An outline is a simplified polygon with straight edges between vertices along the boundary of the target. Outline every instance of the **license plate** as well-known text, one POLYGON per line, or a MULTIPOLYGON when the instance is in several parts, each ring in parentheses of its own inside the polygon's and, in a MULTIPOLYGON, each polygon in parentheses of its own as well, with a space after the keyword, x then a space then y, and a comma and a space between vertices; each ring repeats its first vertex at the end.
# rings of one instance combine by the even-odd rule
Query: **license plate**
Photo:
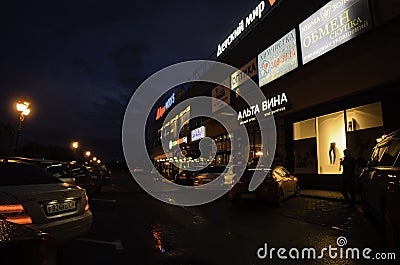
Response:
POLYGON ((241 198, 246 199, 255 199, 256 197, 256 195, 254 194, 241 194, 241 198))
POLYGON ((71 200, 72 201, 66 201, 64 202, 47 204, 46 207, 47 214, 55 214, 60 212, 64 212, 77 209, 76 208, 76 204, 75 201, 71 200))

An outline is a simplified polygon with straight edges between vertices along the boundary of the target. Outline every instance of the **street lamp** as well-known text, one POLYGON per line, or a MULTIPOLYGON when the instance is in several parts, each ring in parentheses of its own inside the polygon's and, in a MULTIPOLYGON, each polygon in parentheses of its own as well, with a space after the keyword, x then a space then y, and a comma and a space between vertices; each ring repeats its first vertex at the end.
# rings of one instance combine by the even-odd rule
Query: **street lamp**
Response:
POLYGON ((24 120, 26 115, 27 117, 30 113, 31 109, 28 108, 30 104, 30 103, 26 101, 21 100, 16 103, 16 108, 19 113, 19 121, 16 138, 15 152, 17 152, 19 140, 22 129, 22 123, 24 120))
POLYGON ((85 154, 87 158, 88 156, 88 159, 91 155, 91 151, 86 151, 85 154))
POLYGON ((79 147, 79 143, 77 141, 73 141, 75 142, 72 142, 72 147, 74 150, 74 154, 76 160, 77 151, 78 147, 79 147))
POLYGON ((79 143, 77 141, 73 141, 75 142, 72 142, 72 146, 75 150, 76 149, 79 147, 79 143))

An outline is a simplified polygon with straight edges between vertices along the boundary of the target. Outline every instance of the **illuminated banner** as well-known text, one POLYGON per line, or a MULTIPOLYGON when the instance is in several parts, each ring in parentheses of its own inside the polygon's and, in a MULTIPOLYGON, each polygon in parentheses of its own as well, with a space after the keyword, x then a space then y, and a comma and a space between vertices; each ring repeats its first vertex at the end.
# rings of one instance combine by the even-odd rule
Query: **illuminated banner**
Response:
POLYGON ((175 101, 175 94, 174 92, 166 102, 164 106, 160 107, 157 109, 156 120, 160 119, 165 113, 172 105, 175 101))
POLYGON ((300 24, 300 34, 302 54, 302 60, 304 64, 316 58, 366 31, 371 27, 371 16, 368 4, 368 0, 334 0, 329 2, 315 13, 300 24))
POLYGON ((270 0, 268 1, 269 5, 266 5, 265 1, 260 1, 260 3, 248 14, 246 18, 241 20, 238 24, 237 26, 223 42, 218 44, 217 53, 217 57, 219 57, 235 40, 237 38, 244 32, 247 27, 252 28, 251 26, 257 21, 261 19, 262 15, 266 13, 277 1, 275 0, 270 0))
POLYGON ((191 136, 191 141, 195 141, 203 138, 206 136, 205 126, 200 126, 202 127, 197 128, 193 130, 192 129, 191 136))
POLYGON ((255 115, 261 112, 265 112, 264 115, 268 115, 273 114, 280 112, 286 111, 287 110, 287 106, 286 106, 289 102, 287 96, 285 92, 282 93, 277 95, 273 97, 267 99, 259 104, 252 105, 247 108, 240 111, 239 111, 238 115, 237 120, 240 121, 240 124, 245 124, 249 122, 255 121, 256 119, 255 115), (272 110, 271 112, 269 111, 272 110))
POLYGON ((229 90, 230 84, 230 79, 225 79, 221 84, 223 85, 219 85, 212 89, 212 112, 216 112, 224 106, 223 102, 224 102, 229 105, 230 103, 230 88, 229 90), (217 99, 219 100, 214 100, 217 99))
POLYGON ((295 29, 292 30, 276 42, 258 55, 258 69, 259 85, 260 87, 276 79, 285 74, 298 67, 295 29))
POLYGON ((231 88, 234 89, 241 85, 241 84, 245 82, 257 74, 257 64, 256 57, 249 62, 247 64, 240 68, 240 71, 237 71, 231 75, 231 88))
POLYGON ((171 148, 173 147, 180 144, 185 143, 187 143, 187 137, 182 137, 184 138, 181 138, 176 141, 171 141, 170 139, 169 144, 169 149, 173 149, 171 148))

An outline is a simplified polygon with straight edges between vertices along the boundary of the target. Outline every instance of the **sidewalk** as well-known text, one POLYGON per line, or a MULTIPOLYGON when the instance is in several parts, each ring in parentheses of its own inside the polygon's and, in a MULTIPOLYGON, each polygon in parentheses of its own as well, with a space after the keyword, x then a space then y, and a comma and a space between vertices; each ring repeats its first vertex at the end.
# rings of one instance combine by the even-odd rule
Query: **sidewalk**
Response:
MULTIPOLYGON (((300 190, 300 196, 305 197, 315 198, 322 199, 332 200, 337 201, 343 201, 344 198, 343 197, 342 193, 339 191, 326 190, 308 189, 303 189, 305 190, 300 190)), ((360 203, 361 201, 359 194, 356 194, 356 203, 360 203)))

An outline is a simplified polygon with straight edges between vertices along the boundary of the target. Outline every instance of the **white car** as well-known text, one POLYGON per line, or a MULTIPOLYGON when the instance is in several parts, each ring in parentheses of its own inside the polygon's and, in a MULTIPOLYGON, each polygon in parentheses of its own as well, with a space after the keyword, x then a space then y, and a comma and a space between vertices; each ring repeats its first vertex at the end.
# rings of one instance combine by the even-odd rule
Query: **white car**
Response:
POLYGON ((77 186, 65 183, 50 175, 43 170, 33 165, 23 162, 12 160, 0 159, 0 218, 12 222, 25 225, 34 229, 49 233, 60 242, 72 239, 82 235, 90 230, 92 222, 92 214, 89 209, 88 199, 85 190, 77 186))

